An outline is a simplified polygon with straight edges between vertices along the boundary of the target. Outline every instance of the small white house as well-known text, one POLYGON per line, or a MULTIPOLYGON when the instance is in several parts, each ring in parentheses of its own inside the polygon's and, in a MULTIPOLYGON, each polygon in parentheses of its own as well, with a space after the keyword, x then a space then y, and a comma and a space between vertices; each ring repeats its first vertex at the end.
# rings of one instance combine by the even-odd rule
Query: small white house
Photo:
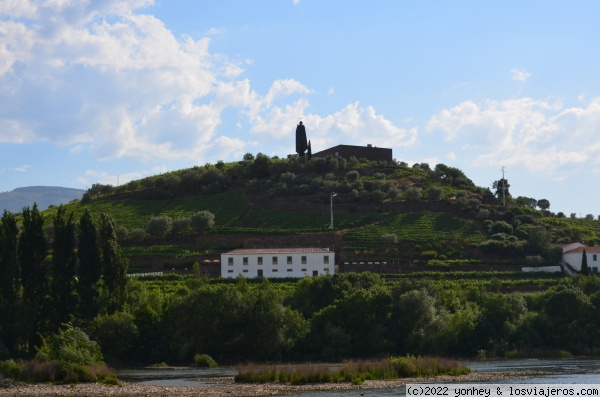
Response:
POLYGON ((238 249, 221 254, 221 276, 225 278, 235 278, 241 275, 250 278, 260 277, 272 278, 316 276, 321 275, 334 274, 335 257, 334 252, 326 248, 265 248, 261 249, 238 249))
POLYGON ((600 247, 587 247, 579 243, 571 243, 563 246, 563 256, 562 260, 576 270, 580 272, 584 250, 586 252, 587 262, 590 272, 597 273, 600 271, 600 247))

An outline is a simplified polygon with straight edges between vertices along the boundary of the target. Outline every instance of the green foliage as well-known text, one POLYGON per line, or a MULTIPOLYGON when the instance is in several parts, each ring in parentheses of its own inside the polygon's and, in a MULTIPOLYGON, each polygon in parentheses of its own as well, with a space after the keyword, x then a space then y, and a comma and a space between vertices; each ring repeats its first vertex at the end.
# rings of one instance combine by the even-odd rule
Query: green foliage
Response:
POLYGON ((62 381, 71 383, 78 382, 94 382, 106 377, 108 371, 103 365, 103 357, 99 345, 90 339, 86 333, 79 328, 64 324, 57 334, 53 334, 44 339, 42 344, 37 350, 36 360, 30 362, 22 368, 22 376, 39 381, 62 381))
POLYGON ((139 332, 133 315, 123 312, 117 312, 110 315, 107 314, 96 317, 92 322, 93 336, 98 342, 107 361, 110 362, 119 362, 119 358, 128 356, 136 340, 139 336, 139 332))
POLYGON ((364 380, 385 380, 409 377, 428 377, 442 375, 462 375, 470 373, 470 369, 457 361, 440 358, 406 356, 404 357, 392 357, 388 359, 345 361, 339 370, 334 371, 327 365, 321 365, 309 363, 291 366, 256 365, 252 364, 239 367, 238 372, 234 379, 240 383, 260 383, 271 382, 284 383, 296 385, 318 383, 345 382, 351 382, 356 385, 362 384, 364 380))
POLYGON ((195 354, 194 357, 193 364, 195 367, 212 368, 217 367, 217 363, 212 357, 207 354, 195 354))
POLYGON ((163 237, 167 235, 170 231, 172 226, 172 219, 167 216, 157 216, 150 219, 146 225, 145 231, 149 235, 155 237, 163 237))
POLYGON ((196 212, 196 213, 190 216, 190 224, 193 229, 199 232, 204 233, 211 229, 215 224, 215 216, 212 212, 205 210, 196 212))
POLYGON ((443 214, 438 214, 426 212, 422 213, 394 214, 388 217, 379 223, 352 230, 344 234, 345 240, 355 240, 365 244, 381 240, 381 235, 388 234, 396 234, 401 241, 420 242, 427 242, 445 240, 460 240, 470 242, 475 242, 483 240, 482 236, 475 226, 473 221, 453 217, 443 214))

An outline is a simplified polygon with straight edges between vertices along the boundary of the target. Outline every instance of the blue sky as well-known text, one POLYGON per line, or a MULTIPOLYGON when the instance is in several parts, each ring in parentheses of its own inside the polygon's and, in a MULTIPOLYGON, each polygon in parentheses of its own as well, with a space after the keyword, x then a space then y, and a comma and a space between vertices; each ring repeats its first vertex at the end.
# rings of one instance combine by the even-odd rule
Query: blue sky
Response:
POLYGON ((410 163, 444 164, 462 169, 479 186, 491 186, 505 167, 512 195, 548 199, 554 212, 600 215, 600 54, 598 50, 600 3, 595 1, 480 1, 224 0, 215 1, 167 0, 1 0, 0 9, 0 192, 34 184, 86 188, 97 182, 115 185, 146 176, 208 163, 239 160, 246 152, 284 157, 294 151, 294 128, 302 117, 314 152, 339 144, 390 146, 396 159, 410 163))

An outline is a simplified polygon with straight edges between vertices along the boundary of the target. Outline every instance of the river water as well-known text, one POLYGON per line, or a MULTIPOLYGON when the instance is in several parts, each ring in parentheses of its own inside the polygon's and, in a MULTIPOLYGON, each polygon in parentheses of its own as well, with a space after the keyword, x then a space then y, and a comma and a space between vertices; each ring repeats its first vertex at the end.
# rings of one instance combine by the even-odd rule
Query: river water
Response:
MULTIPOLYGON (((526 379, 490 382, 496 384, 502 383, 513 384, 530 384, 534 383, 543 384, 597 384, 600 389, 600 359, 580 359, 546 360, 530 359, 532 360, 506 360, 474 361, 465 363, 475 372, 520 371, 542 371, 548 374, 541 376, 536 376, 526 379)), ((214 369, 183 368, 165 369, 120 369, 117 373, 118 377, 125 381, 164 386, 192 386, 205 387, 215 383, 214 378, 223 377, 230 377, 236 375, 236 368, 223 367, 214 369)), ((396 388, 348 390, 340 391, 323 391, 297 394, 293 396, 312 397, 366 397, 393 396, 406 397, 405 386, 396 388)))

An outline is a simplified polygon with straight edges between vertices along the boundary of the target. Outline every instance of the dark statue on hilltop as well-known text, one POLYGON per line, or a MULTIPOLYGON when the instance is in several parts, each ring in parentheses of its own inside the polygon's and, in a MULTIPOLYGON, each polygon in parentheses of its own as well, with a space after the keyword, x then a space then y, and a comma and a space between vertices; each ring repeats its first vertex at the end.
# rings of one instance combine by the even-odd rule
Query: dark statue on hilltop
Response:
POLYGON ((302 122, 303 121, 300 121, 296 129, 296 152, 297 152, 299 156, 303 157, 304 156, 308 146, 307 145, 307 139, 305 127, 302 122))

